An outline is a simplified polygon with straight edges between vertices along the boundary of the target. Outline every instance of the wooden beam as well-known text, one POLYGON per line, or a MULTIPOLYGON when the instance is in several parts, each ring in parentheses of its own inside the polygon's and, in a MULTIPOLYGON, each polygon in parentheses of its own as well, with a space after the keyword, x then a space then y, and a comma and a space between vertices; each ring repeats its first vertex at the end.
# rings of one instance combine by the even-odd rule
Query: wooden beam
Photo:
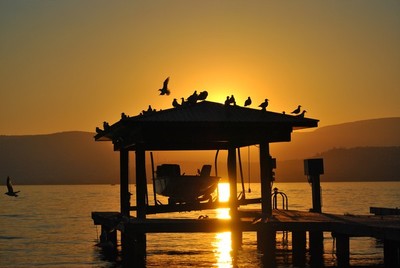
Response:
POLYGON ((145 219, 146 217, 146 203, 147 183, 146 174, 145 157, 145 153, 144 146, 137 146, 136 151, 136 192, 137 214, 137 218, 141 219, 145 219))
POLYGON ((125 149, 124 149, 120 151, 120 208, 121 214, 125 216, 129 216, 130 206, 129 180, 129 151, 125 149))
POLYGON ((273 179, 272 174, 272 160, 269 151, 269 142, 260 143, 259 151, 260 167, 261 192, 262 207, 262 211, 263 217, 270 217, 272 214, 272 205, 271 194, 272 190, 271 183, 273 179))

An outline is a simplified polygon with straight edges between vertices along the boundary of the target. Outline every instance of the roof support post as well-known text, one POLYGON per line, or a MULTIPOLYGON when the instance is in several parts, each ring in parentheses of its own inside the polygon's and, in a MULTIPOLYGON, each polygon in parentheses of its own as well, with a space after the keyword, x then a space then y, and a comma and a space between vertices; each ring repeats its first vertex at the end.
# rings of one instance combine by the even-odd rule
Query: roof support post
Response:
POLYGON ((145 158, 145 150, 143 145, 139 144, 138 143, 136 150, 136 192, 137 214, 137 218, 144 219, 146 218, 146 203, 147 183, 146 175, 145 158))
POLYGON ((236 153, 236 149, 234 146, 230 146, 228 150, 228 157, 227 161, 228 167, 228 173, 230 190, 229 205, 230 208, 231 224, 232 248, 235 252, 239 248, 242 242, 242 234, 238 226, 239 218, 238 211, 237 188, 237 170, 236 153))
POLYGON ((261 192, 261 201, 262 211, 263 217, 270 217, 272 214, 272 202, 271 197, 273 177, 273 165, 269 150, 269 142, 264 142, 260 144, 259 148, 260 168, 261 192))
POLYGON ((129 182, 129 150, 122 148, 121 147, 120 154, 120 206, 121 214, 124 216, 128 216, 129 218, 130 212, 130 203, 129 182))
POLYGON ((234 221, 237 214, 237 177, 236 156, 236 150, 233 146, 228 149, 228 157, 227 161, 228 167, 228 174, 230 189, 230 195, 229 202, 231 217, 234 221))

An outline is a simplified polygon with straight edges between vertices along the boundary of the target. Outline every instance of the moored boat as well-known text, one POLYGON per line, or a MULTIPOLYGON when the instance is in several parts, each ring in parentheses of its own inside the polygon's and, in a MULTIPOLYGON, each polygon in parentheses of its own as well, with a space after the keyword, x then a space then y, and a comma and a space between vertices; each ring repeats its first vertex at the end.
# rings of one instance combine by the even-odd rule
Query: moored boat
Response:
POLYGON ((155 189, 157 194, 169 197, 169 203, 185 203, 198 202, 206 200, 211 201, 212 199, 211 194, 216 190, 220 177, 214 176, 210 176, 211 170, 211 165, 204 165, 198 175, 187 175, 181 174, 179 164, 163 164, 158 166, 157 167, 155 182, 155 189))

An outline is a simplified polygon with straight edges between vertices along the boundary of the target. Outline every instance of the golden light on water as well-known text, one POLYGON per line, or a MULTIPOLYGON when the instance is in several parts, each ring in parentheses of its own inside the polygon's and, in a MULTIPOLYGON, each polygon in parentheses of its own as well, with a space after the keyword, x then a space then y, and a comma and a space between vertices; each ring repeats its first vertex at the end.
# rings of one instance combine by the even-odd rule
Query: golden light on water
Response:
MULTIPOLYGON (((215 238, 214 246, 216 251, 215 250, 215 255, 217 259, 216 265, 221 268, 226 267, 232 267, 231 246, 231 232, 223 232, 219 233, 216 233, 215 238)), ((218 194, 220 202, 225 202, 229 201, 230 191, 229 183, 218 183, 218 194)), ((220 219, 230 219, 229 208, 218 208, 216 211, 216 216, 220 219)))
POLYGON ((223 268, 224 267, 232 267, 231 246, 231 232, 223 232, 221 233, 217 233, 215 239, 215 243, 214 248, 215 246, 216 250, 215 254, 217 258, 217 267, 223 268))
MULTIPOLYGON (((230 194, 230 190, 229 183, 219 183, 218 186, 218 197, 220 202, 225 202, 229 201, 230 194)), ((222 219, 229 219, 230 217, 228 208, 218 208, 216 211, 217 215, 217 218, 222 219)))

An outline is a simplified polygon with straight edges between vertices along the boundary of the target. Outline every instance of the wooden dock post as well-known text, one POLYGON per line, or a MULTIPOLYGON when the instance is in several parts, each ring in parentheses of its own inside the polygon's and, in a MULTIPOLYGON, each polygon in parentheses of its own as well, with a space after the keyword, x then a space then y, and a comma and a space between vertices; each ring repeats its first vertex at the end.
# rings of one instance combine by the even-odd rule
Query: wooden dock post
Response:
POLYGON ((269 150, 269 142, 265 142, 260 144, 259 152, 260 164, 260 169, 261 191, 261 200, 262 214, 263 218, 272 216, 272 204, 271 195, 272 189, 271 184, 273 180, 273 162, 269 150))
MULTIPOLYGON (((146 206, 147 182, 146 173, 145 154, 145 150, 143 144, 138 144, 136 150, 136 193, 137 211, 137 215, 136 215, 138 219, 146 219, 146 206)), ((133 232, 129 235, 133 237, 132 242, 134 245, 133 251, 134 249, 135 261, 136 263, 140 262, 145 259, 146 255, 146 234, 138 232, 133 232)))
POLYGON ((312 211, 315 212, 321 213, 322 211, 321 187, 320 186, 320 174, 324 174, 323 159, 319 158, 317 159, 305 159, 304 162, 304 168, 305 176, 306 174, 308 176, 308 180, 311 185, 312 189, 312 211))
POLYGON ((120 152, 120 210, 122 215, 125 216, 129 217, 130 213, 130 203, 129 182, 129 150, 125 149, 121 149, 120 152))
POLYGON ((274 267, 276 263, 276 231, 269 226, 269 224, 264 224, 258 229, 257 234, 257 248, 263 255, 262 260, 264 267, 274 267))
POLYGON ((400 242, 387 239, 385 239, 384 242, 384 263, 385 267, 400 267, 400 242))
MULTIPOLYGON (((323 159, 317 158, 319 159, 304 159, 304 172, 308 177, 308 181, 311 185, 312 189, 312 209, 309 211, 320 213, 322 212, 322 203, 320 181, 320 175, 324 173, 323 163, 323 159)), ((323 266, 323 255, 324 251, 323 244, 323 231, 309 231, 309 244, 310 248, 311 260, 312 265, 317 266, 323 266)))
POLYGON ((304 267, 306 263, 306 232, 304 231, 293 231, 292 234, 292 257, 293 265, 297 267, 304 267))
POLYGON ((340 234, 335 233, 337 234, 334 235, 336 239, 336 251, 337 263, 338 267, 349 267, 350 265, 350 240, 348 235, 340 234))
POLYGON ((232 145, 228 150, 228 157, 227 161, 228 169, 228 174, 230 189, 230 195, 229 202, 231 221, 232 225, 231 226, 232 247, 234 250, 241 247, 242 239, 242 235, 239 229, 238 225, 239 221, 237 195, 237 176, 236 153, 236 148, 232 145))

